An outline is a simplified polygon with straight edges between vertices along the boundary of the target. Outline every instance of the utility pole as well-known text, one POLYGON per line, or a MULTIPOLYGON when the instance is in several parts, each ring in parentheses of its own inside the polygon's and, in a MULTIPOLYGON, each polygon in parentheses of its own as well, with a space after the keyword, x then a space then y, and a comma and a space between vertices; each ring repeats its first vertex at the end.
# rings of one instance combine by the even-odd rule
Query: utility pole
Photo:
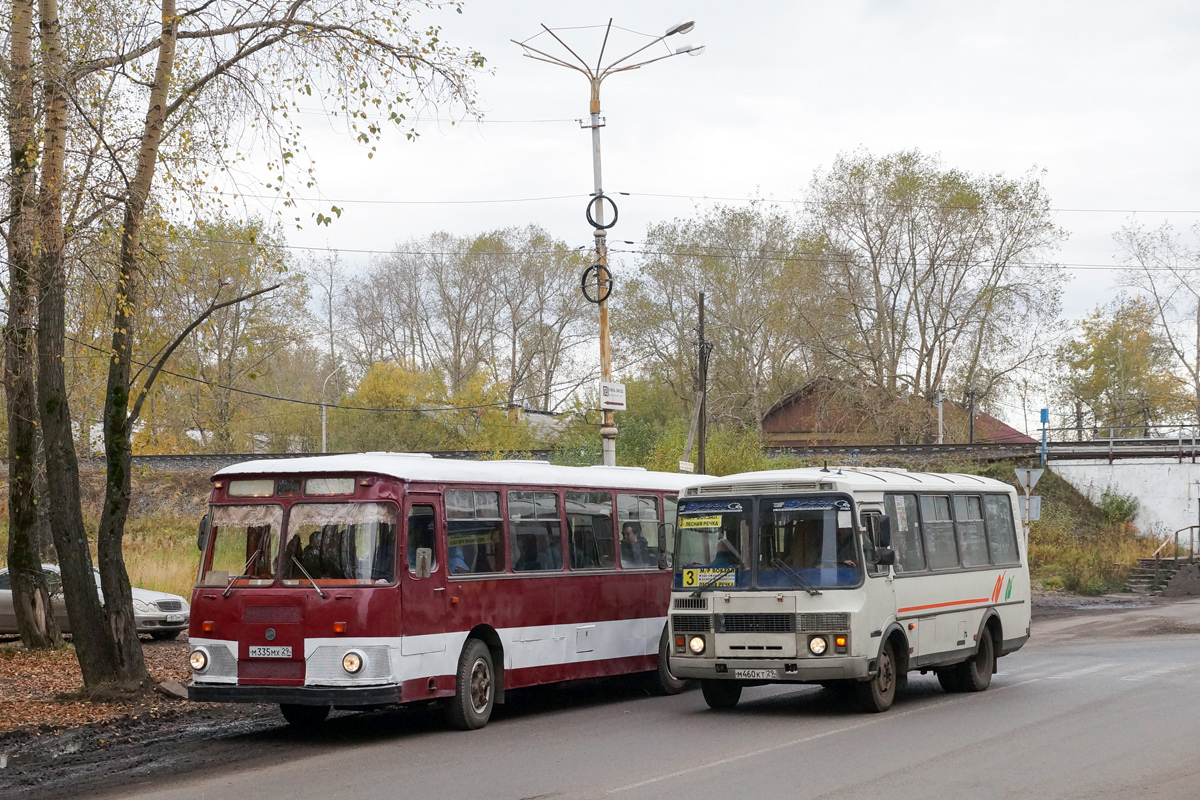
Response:
POLYGON ((969 443, 974 444, 975 413, 975 398, 977 393, 974 388, 970 388, 967 393, 968 399, 969 421, 969 443))
POLYGON ((698 447, 697 466, 698 474, 706 474, 706 438, 707 416, 706 402, 707 388, 707 378, 709 358, 713 345, 705 339, 705 295, 702 291, 699 295, 698 350, 699 404, 698 447))
POLYGON ((938 417, 937 422, 937 444, 940 445, 944 444, 943 409, 943 395, 941 389, 935 390, 935 399, 938 417))
MULTIPOLYGON (((614 202, 604 194, 602 187, 600 129, 605 123, 600 114, 600 89, 602 81, 611 74, 637 69, 650 63, 681 54, 698 55, 704 51, 703 45, 685 45, 658 56, 627 64, 633 57, 675 35, 690 32, 694 27, 694 21, 684 21, 676 24, 649 43, 602 67, 605 51, 613 26, 610 18, 605 32, 604 41, 594 67, 585 61, 552 30, 545 25, 541 26, 575 61, 555 56, 533 47, 527 42, 512 41, 525 50, 526 57, 578 71, 588 79, 590 86, 590 118, 588 122, 580 120, 581 127, 591 128, 594 186, 592 198, 587 207, 586 216, 594 231, 597 262, 585 272, 582 286, 585 296, 599 305, 601 380, 605 383, 611 382, 611 353, 608 304, 612 283, 608 268, 606 240, 607 230, 616 223, 617 210, 614 202), (588 275, 595 271, 596 298, 588 296, 588 275), (612 204, 613 218, 611 223, 606 221, 605 202, 612 204)), ((612 409, 602 408, 601 434, 604 466, 616 465, 615 442, 618 434, 612 409)))

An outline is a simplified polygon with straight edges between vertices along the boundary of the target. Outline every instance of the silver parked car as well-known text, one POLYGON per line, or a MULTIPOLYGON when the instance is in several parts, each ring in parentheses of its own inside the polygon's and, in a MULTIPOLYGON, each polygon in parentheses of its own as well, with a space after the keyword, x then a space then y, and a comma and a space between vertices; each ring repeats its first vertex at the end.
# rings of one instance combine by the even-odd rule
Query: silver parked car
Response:
MULTIPOLYGON (((132 594, 138 634, 148 634, 159 640, 169 640, 175 638, 188 627, 190 607, 185 599, 177 595, 133 587, 132 594)), ((65 633, 70 633, 70 625, 65 604, 59 567, 52 564, 43 564, 42 568, 52 595, 51 600, 60 629, 65 633)), ((0 569, 0 634, 17 634, 18 630, 8 569, 0 569)), ((100 592, 100 573, 94 570, 97 591, 100 592)))

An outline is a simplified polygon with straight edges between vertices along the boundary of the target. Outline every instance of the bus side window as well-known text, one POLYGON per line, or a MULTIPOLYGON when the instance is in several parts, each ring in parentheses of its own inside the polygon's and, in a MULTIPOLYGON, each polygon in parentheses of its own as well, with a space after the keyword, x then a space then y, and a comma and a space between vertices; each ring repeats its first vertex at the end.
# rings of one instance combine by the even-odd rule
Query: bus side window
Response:
POLYGON ((950 499, 948 495, 921 495, 920 499, 921 517, 926 549, 928 554, 930 568, 936 570, 957 568, 960 563, 957 543, 955 537, 953 520, 950 508, 950 499))
POLYGON ((998 565, 1010 565, 1020 563, 1015 536, 1015 529, 1011 501, 1007 495, 987 495, 984 499, 988 542, 992 563, 998 565))
POLYGON ((508 492, 508 501, 513 567, 514 571, 555 571, 562 569, 562 528, 559 514, 557 494, 548 492, 508 492))
POLYGON ((426 548, 431 551, 431 560, 429 567, 431 571, 436 569, 437 563, 437 552, 435 544, 434 518, 434 508, 430 505, 414 505, 409 508, 406 545, 408 570, 415 574, 418 568, 417 557, 417 549, 426 548))
POLYGON ((611 494, 604 492, 565 492, 565 505, 568 522, 568 546, 569 562, 572 569, 612 568, 615 563, 615 539, 613 523, 613 504, 611 494))
POLYGON ((897 573, 919 571, 926 569, 925 554, 921 535, 916 496, 909 494, 887 494, 884 501, 885 513, 890 518, 893 538, 893 547, 896 553, 896 558, 894 568, 897 573))
POLYGON ((981 497, 974 495, 955 495, 953 500, 955 523, 963 567, 987 566, 989 562, 981 497))

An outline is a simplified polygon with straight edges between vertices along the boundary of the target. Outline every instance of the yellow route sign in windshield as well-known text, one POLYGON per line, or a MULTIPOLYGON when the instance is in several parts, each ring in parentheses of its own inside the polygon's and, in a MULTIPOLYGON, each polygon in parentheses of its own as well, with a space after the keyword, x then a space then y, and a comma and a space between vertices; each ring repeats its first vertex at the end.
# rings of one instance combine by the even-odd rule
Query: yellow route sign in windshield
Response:
POLYGON ((704 516, 702 517, 680 517, 680 528, 716 528, 721 526, 721 516, 704 516))
POLYGON ((717 587, 736 587, 736 570, 707 567, 703 568, 686 568, 682 570, 682 588, 697 588, 704 585, 711 585, 717 587))

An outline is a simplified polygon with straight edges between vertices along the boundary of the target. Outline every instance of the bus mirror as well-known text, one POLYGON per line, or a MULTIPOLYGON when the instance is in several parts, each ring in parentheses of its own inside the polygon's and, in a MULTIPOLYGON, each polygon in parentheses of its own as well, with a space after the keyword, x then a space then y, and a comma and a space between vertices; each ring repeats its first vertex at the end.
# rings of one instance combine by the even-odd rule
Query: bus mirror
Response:
POLYGON ((202 517, 199 525, 197 544, 198 550, 202 553, 206 550, 209 531, 209 518, 207 514, 202 517))
POLYGON ((673 546, 674 532, 674 525, 670 523, 662 523, 658 525, 658 550, 659 554, 658 563, 659 570, 665 570, 671 568, 671 551, 673 546))
POLYGON ((892 545, 892 540, 891 521, 889 517, 885 515, 880 517, 880 527, 878 543, 881 547, 890 548, 892 545))
POLYGON ((866 519, 868 531, 875 544, 882 548, 890 548, 892 543, 891 526, 890 518, 885 515, 875 514, 870 514, 866 519))
POLYGON ((415 573, 417 578, 428 578, 431 574, 432 549, 419 547, 415 550, 416 562, 416 568, 415 573))
POLYGON ((887 547, 877 547, 875 553, 876 559, 876 563, 881 566, 890 566, 895 564, 895 551, 887 547))

